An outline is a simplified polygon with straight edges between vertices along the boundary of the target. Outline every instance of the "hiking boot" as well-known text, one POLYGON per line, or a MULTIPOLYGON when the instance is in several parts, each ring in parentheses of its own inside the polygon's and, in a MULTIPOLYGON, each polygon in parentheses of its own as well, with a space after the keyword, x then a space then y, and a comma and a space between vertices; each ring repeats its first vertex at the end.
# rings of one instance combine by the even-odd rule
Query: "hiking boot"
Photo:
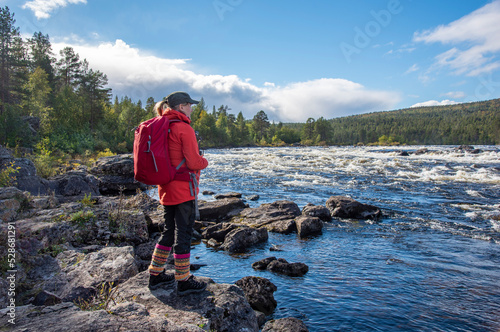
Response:
POLYGON ((195 280, 194 276, 192 275, 185 281, 178 281, 177 290, 178 295, 183 295, 191 293, 196 293, 201 292, 205 290, 207 286, 207 283, 201 281, 195 280))
POLYGON ((149 282, 149 288, 153 290, 156 289, 161 286, 167 286, 171 285, 175 283, 175 279, 174 274, 166 274, 164 270, 161 273, 155 276, 154 275, 150 275, 149 282))

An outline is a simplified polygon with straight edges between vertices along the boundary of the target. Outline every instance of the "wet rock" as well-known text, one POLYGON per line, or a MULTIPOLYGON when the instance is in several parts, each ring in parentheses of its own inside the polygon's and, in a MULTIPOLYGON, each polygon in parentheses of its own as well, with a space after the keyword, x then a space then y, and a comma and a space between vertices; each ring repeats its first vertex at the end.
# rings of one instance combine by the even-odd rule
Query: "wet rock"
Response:
MULTIPOLYGON (((263 204, 259 207, 255 208, 248 208, 242 211, 239 215, 232 219, 233 223, 241 224, 254 227, 262 227, 280 221, 293 219, 302 214, 296 203, 284 200, 282 201, 278 201, 268 204, 263 204)), ((277 229, 282 228, 278 226, 277 229)))
POLYGON ((306 216, 302 216, 295 219, 297 230, 299 237, 305 237, 313 235, 322 234, 323 222, 319 218, 306 216))
POLYGON ((223 243, 219 242, 212 238, 207 241, 207 245, 210 247, 212 247, 216 248, 221 246, 222 244, 223 243))
POLYGON ((274 292, 278 289, 272 282, 265 278, 250 276, 241 279, 235 282, 236 285, 242 289, 246 299, 253 309, 262 312, 267 315, 269 315, 275 310, 277 303, 274 297, 274 292))
POLYGON ((239 213, 248 206, 242 200, 237 198, 227 198, 209 202, 200 201, 199 204, 200 220, 207 221, 220 221, 229 219, 233 217, 239 213))
POLYGON ((424 154, 429 153, 429 150, 426 148, 420 148, 422 149, 418 149, 417 152, 416 150, 414 154, 416 155, 420 155, 424 154))
POLYGON ((242 194, 241 193, 231 192, 230 193, 218 194, 213 197, 218 200, 220 199, 235 198, 241 198, 242 196, 242 194))
POLYGON ((258 195, 251 195, 246 198, 251 201, 256 201, 260 199, 260 196, 258 195))
POLYGON ((473 146, 467 145, 460 145, 459 147, 455 148, 455 151, 458 152, 462 152, 462 153, 466 152, 472 154, 478 154, 482 152, 484 152, 483 151, 479 149, 475 149, 473 146))
POLYGON ((272 272, 289 276, 293 277, 297 277, 305 275, 308 271, 308 266, 303 263, 288 263, 285 259, 281 258, 277 259, 276 257, 270 257, 256 262, 252 264, 252 268, 259 270, 267 270, 272 272))
POLYGON ((317 217, 326 222, 330 222, 332 218, 330 212, 326 206, 317 206, 312 204, 308 204, 303 208, 302 213, 302 215, 314 217, 317 217))
POLYGON ((226 235, 233 230, 237 228, 235 225, 227 223, 221 223, 211 226, 207 227, 203 232, 202 234, 202 238, 208 240, 213 239, 217 241, 218 242, 224 242, 226 235))
POLYGON ((409 153, 406 151, 402 151, 397 154, 399 156, 409 156, 409 153))
POLYGON ((276 260, 272 261, 268 264, 267 269, 272 272, 289 276, 294 277, 299 277, 305 275, 308 271, 308 266, 303 263, 289 263, 284 259, 281 258, 276 260))
POLYGON ((96 161, 89 172, 98 177, 99 183, 99 189, 102 195, 116 195, 122 193, 135 193, 138 189, 145 190, 149 187, 139 182, 135 181, 134 176, 134 162, 132 154, 122 154, 113 156, 103 157, 96 161))
POLYGON ((202 192, 202 195, 208 195, 206 196, 213 195, 215 194, 215 192, 207 190, 206 190, 202 192))
POLYGON ((268 231, 277 233, 286 234, 290 234, 296 232, 297 232, 297 227, 296 223, 294 219, 288 219, 284 220, 276 221, 264 226, 268 231))
POLYGON ((343 196, 331 196, 326 203, 326 207, 330 210, 332 217, 350 219, 368 219, 377 220, 382 217, 382 212, 378 207, 366 204, 361 203, 349 197, 343 196))
POLYGON ((266 242, 268 239, 268 233, 267 229, 263 228, 258 229, 247 227, 242 227, 233 230, 226 235, 224 242, 220 248, 231 253, 239 253, 244 252, 250 247, 260 243, 266 242))
POLYGON ((282 246, 278 245, 273 245, 268 249, 271 251, 283 251, 282 248, 282 246))
POLYGON ((286 332, 307 332, 309 331, 306 325, 299 319, 292 317, 286 317, 288 318, 283 318, 275 320, 271 320, 265 323, 264 327, 262 328, 261 332, 271 332, 275 331, 286 332))
POLYGON ((277 260, 277 258, 273 256, 274 257, 269 257, 253 263, 251 267, 257 270, 266 270, 268 265, 273 261, 277 260))

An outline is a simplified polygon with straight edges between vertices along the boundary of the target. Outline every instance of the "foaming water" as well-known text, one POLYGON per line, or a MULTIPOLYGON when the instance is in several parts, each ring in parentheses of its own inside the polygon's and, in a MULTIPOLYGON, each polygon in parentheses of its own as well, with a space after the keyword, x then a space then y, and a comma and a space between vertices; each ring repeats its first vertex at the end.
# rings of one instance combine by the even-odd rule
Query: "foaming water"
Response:
MULTIPOLYGON (((459 152, 448 146, 431 147, 423 154, 413 153, 424 147, 413 146, 401 148, 344 147, 306 148, 252 148, 205 151, 210 164, 202 174, 200 189, 220 193, 236 191, 246 196, 258 194, 261 200, 247 202, 251 207, 284 199, 296 202, 301 208, 308 203, 323 205, 331 195, 347 195, 361 202, 379 206, 385 215, 378 223, 333 221, 326 224, 322 235, 307 239, 299 239, 296 234, 285 235, 270 233, 269 241, 241 255, 231 255, 199 244, 193 248, 192 255, 197 261, 208 265, 195 273, 213 278, 216 282, 233 283, 244 276, 255 275, 270 279, 278 288, 275 294, 278 306, 271 318, 294 316, 303 320, 311 331, 500 331, 500 323, 500 149, 494 146, 477 147, 484 152, 477 154, 459 152), (277 275, 266 271, 253 271, 251 263, 269 256, 283 257, 290 262, 304 262, 310 267, 305 277, 294 278, 277 275), (284 251, 275 252, 268 249, 275 243, 284 251), (410 156, 400 156, 402 150, 410 152, 410 156)), ((211 196, 200 195, 200 199, 213 200, 211 196)))

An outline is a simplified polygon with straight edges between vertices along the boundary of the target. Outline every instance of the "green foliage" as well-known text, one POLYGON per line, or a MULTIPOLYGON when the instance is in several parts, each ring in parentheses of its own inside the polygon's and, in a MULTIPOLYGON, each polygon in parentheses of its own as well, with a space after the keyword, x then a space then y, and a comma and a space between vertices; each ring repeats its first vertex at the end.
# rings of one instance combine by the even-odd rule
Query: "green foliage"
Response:
MULTIPOLYGON (((57 171, 55 165, 67 154, 91 156, 100 151, 97 157, 120 153, 131 153, 133 148, 134 129, 139 123, 154 116, 155 98, 149 97, 144 108, 141 101, 134 102, 129 97, 117 98, 111 103, 111 89, 107 87, 108 82, 106 74, 95 70, 70 47, 61 50, 57 60, 52 52, 49 36, 38 32, 25 41, 21 38, 19 30, 15 25, 14 14, 6 7, 0 7, 0 102, 0 145, 33 148, 37 154, 33 159, 39 175, 43 177, 53 176, 57 171), (25 116, 37 116, 40 120, 40 128, 34 128, 27 123, 25 116)), ((235 116, 228 105, 214 106, 210 112, 202 97, 200 103, 192 107, 191 123, 202 139, 202 148, 258 145, 262 146, 305 145, 338 145, 375 144, 381 145, 410 144, 500 144, 500 99, 482 102, 445 106, 413 108, 394 111, 365 114, 328 120, 310 118, 304 123, 271 123, 264 110, 258 111, 253 118, 245 119, 241 111, 235 116)))
POLYGON ((37 252, 40 254, 48 254, 53 257, 55 258, 57 255, 65 250, 64 246, 63 246, 60 244, 54 244, 46 248, 41 249, 37 252))
POLYGON ((48 178, 56 175, 57 167, 61 162, 57 157, 52 154, 54 149, 53 145, 48 137, 41 140, 36 146, 37 153, 34 157, 33 161, 37 172, 37 175, 44 178, 48 178))
POLYGON ((15 167, 15 163, 14 162, 10 162, 9 166, 4 167, 0 172, 0 187, 9 187, 15 185, 16 181, 16 175, 19 171, 20 167, 15 167))
POLYGON ((92 207, 96 202, 96 200, 92 200, 91 198, 91 194, 89 193, 90 194, 85 194, 83 199, 80 202, 83 206, 88 207, 92 207))
POLYGON ((113 313, 108 310, 108 308, 110 303, 112 302, 116 304, 115 294, 119 286, 113 288, 115 282, 103 282, 98 289, 98 293, 87 300, 79 299, 74 302, 81 310, 87 311, 106 310, 109 314, 113 313))
POLYGON ((371 113, 335 119, 331 120, 332 132, 331 144, 356 144, 360 142, 371 144, 394 144, 394 140, 401 144, 426 145, 448 145, 471 144, 482 144, 487 145, 500 144, 500 98, 489 101, 443 106, 412 108, 386 112, 371 113), (393 142, 388 141, 391 138, 393 142))
POLYGON ((70 221, 72 224, 77 226, 81 228, 86 227, 86 225, 90 222, 94 221, 95 215, 93 211, 86 211, 82 210, 70 215, 70 221))
POLYGON ((30 116, 37 116, 41 121, 42 133, 47 131, 49 124, 49 120, 51 111, 51 107, 49 105, 49 97, 52 90, 50 87, 47 73, 42 68, 38 67, 29 75, 29 79, 25 86, 28 93, 27 97, 24 103, 24 107, 30 116))

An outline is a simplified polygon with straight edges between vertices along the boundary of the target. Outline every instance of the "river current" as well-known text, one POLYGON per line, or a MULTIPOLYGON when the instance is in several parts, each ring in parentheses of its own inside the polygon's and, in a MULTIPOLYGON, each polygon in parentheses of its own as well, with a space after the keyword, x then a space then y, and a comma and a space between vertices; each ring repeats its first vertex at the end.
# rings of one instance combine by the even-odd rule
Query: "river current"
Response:
MULTIPOLYGON (((279 305, 270 318, 296 317, 304 321, 310 331, 500 331, 500 146, 475 146, 483 151, 477 155, 461 151, 452 146, 430 146, 425 154, 415 154, 421 146, 401 147, 309 147, 213 149, 204 152, 210 164, 202 173, 200 189, 217 193, 240 192, 244 198, 256 194, 260 196, 259 201, 246 201, 252 207, 284 199, 294 201, 301 209, 308 203, 323 206, 331 195, 344 195, 382 209, 384 216, 379 222, 335 220, 326 224, 321 235, 305 239, 298 238, 296 234, 285 235, 270 233, 268 242, 253 248, 243 255, 233 255, 208 247, 203 243, 193 246, 193 263, 207 264, 194 274, 211 277, 216 283, 231 283, 250 275, 267 278, 279 288, 274 295, 279 305), (250 265, 254 262, 270 256, 307 264, 310 271, 303 277, 287 277, 267 271, 254 271, 250 265), (283 251, 269 251, 272 245, 279 246, 283 251), (401 151, 408 151, 410 156, 400 156, 401 151)), ((213 200, 212 196, 200 195, 200 199, 213 200)))

